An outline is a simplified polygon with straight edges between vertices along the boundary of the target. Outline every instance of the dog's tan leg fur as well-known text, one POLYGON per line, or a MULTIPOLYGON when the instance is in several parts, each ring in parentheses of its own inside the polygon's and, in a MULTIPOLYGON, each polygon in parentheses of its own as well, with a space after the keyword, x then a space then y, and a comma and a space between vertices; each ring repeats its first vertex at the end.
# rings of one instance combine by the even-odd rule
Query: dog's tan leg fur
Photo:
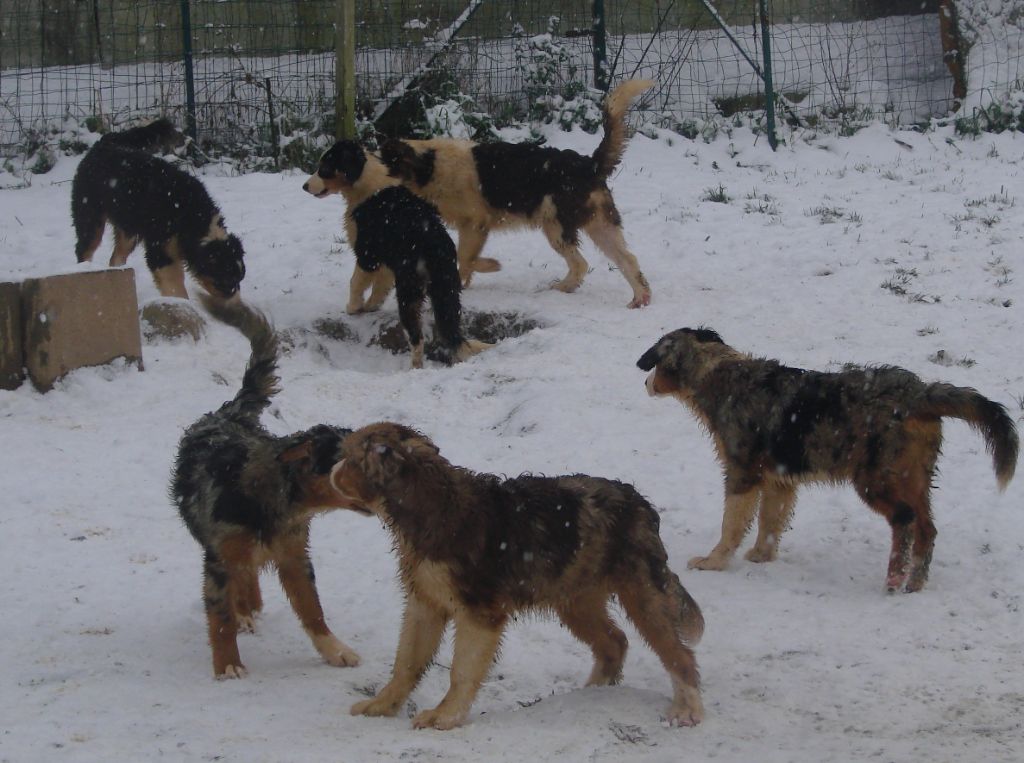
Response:
POLYGON ((747 560, 758 563, 774 561, 776 557, 781 536, 787 528, 795 506, 797 497, 797 490, 796 486, 770 482, 766 482, 763 487, 756 544, 744 555, 747 560))
POLYGON ((204 577, 204 593, 208 624, 208 631, 212 654, 214 676, 219 679, 244 677, 246 670, 241 660, 237 644, 239 587, 245 585, 245 577, 255 573, 254 545, 250 537, 234 536, 223 540, 217 551, 217 565, 227 582, 222 587, 218 586, 208 573, 204 577))
POLYGON ((706 557, 695 557, 689 560, 687 568, 706 570, 724 570, 746 534, 755 514, 761 492, 759 486, 742 493, 730 493, 726 495, 721 537, 718 543, 706 557))
POLYGON ((162 296, 188 299, 188 294, 185 285, 185 277, 184 268, 180 260, 174 260, 171 264, 153 271, 153 278, 158 290, 162 296))
POLYGON ((255 632, 255 621, 257 616, 262 609, 262 598, 259 583, 259 570, 254 562, 247 567, 239 567, 236 572, 234 601, 239 630, 245 632, 255 632))
POLYGON ((356 265, 351 276, 349 288, 349 298, 346 308, 346 312, 351 315, 357 314, 363 312, 365 304, 364 299, 364 293, 370 287, 374 280, 374 274, 363 269, 356 265))
POLYGON ((695 726, 703 720, 704 713, 699 686, 699 675, 693 651, 681 641, 678 622, 669 614, 678 610, 678 605, 668 600, 670 594, 657 591, 647 582, 631 581, 618 590, 618 597, 624 609, 640 634, 658 656, 671 678, 674 691, 673 701, 668 713, 669 724, 676 726, 695 726))
POLYGON ((373 312, 379 310, 394 286, 394 274, 389 268, 381 267, 372 274, 372 280, 371 291, 363 308, 364 312, 373 312))
POLYGON ((547 221, 542 225, 542 230, 550 244, 565 260, 569 269, 567 275, 562 279, 553 283, 551 288, 568 293, 576 291, 582 283, 588 271, 588 263, 580 252, 578 246, 564 240, 562 236, 562 226, 556 221, 547 221))
POLYGON ((420 713, 413 718, 413 728, 434 728, 442 730, 450 729, 463 724, 467 718, 471 705, 493 662, 500 643, 504 622, 494 623, 483 621, 469 611, 461 610, 455 614, 455 635, 454 652, 450 675, 450 688, 443 700, 437 707, 420 713))
POLYGON ((352 715, 385 716, 394 716, 419 682, 438 649, 448 618, 446 614, 417 596, 414 591, 409 590, 391 680, 374 698, 354 704, 350 711, 352 715))
POLYGON ((326 662, 337 667, 355 666, 359 664, 359 657, 357 653, 333 635, 327 625, 315 585, 312 566, 307 550, 308 526, 305 533, 299 533, 280 540, 275 546, 273 553, 281 584, 296 614, 314 646, 326 662))
MULTIPOLYGON (((458 228, 458 239, 457 252, 459 272, 463 287, 469 286, 478 263, 478 259, 488 237, 488 230, 477 225, 471 224, 458 228)), ((497 260, 489 260, 496 264, 497 260)))
POLYGON ((115 240, 113 252, 109 262, 110 267, 119 267, 125 265, 128 257, 136 247, 138 242, 137 238, 125 233, 115 226, 114 231, 115 240))
POLYGON ((607 592, 596 591, 588 595, 577 595, 569 602, 558 608, 557 612, 562 621, 574 636, 590 647, 594 657, 594 665, 586 686, 597 686, 617 684, 621 679, 622 668, 628 645, 626 636, 610 617, 607 608, 607 592))
POLYGON ((640 269, 637 259, 629 250, 620 227, 609 221, 599 214, 590 222, 583 229, 604 255, 616 265, 633 290, 633 299, 627 306, 632 309, 649 305, 651 300, 651 290, 649 284, 640 269))

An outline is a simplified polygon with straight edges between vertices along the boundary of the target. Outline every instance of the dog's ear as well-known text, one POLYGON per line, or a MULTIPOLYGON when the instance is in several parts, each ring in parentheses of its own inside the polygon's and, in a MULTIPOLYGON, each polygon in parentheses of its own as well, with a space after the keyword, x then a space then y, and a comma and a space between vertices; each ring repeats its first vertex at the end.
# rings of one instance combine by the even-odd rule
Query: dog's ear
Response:
POLYGON ((643 353, 636 363, 637 367, 645 372, 649 372, 656 366, 660 359, 660 342, 651 347, 643 353))
POLYGON ((277 460, 282 463, 293 463, 300 460, 311 458, 314 444, 312 439, 308 439, 291 446, 278 454, 277 460))

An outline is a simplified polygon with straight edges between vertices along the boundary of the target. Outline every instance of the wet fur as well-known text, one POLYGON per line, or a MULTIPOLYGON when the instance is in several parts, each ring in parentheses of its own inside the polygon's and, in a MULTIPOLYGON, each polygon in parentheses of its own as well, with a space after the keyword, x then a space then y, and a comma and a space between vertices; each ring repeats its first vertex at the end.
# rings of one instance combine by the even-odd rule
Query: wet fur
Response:
POLYGON ((199 180, 149 152, 178 146, 182 138, 169 121, 161 119, 149 125, 103 136, 86 154, 73 178, 71 208, 76 237, 76 255, 79 262, 91 260, 101 241, 107 222, 114 228, 115 245, 109 265, 123 266, 140 239, 144 242, 146 263, 162 296, 188 298, 183 271, 188 270, 209 293, 224 299, 234 297, 245 274, 243 247, 238 238, 226 231, 222 215, 199 180))
POLYGON ((313 566, 308 554, 309 524, 315 513, 350 506, 330 487, 329 474, 340 457, 341 445, 349 430, 322 424, 284 437, 273 436, 258 421, 277 389, 276 364, 278 347, 275 333, 265 318, 239 301, 223 303, 203 295, 203 301, 216 318, 236 327, 251 340, 252 352, 239 393, 215 412, 206 414, 188 428, 181 439, 172 478, 171 496, 188 528, 203 550, 203 592, 215 678, 236 678, 246 674, 237 646, 238 630, 251 630, 262 605, 258 576, 263 565, 274 565, 289 600, 318 653, 333 666, 358 665, 358 655, 333 635, 326 624, 316 588, 313 566))
POLYGON ((437 207, 443 220, 457 229, 459 270, 465 286, 475 271, 499 270, 497 261, 479 256, 490 232, 512 227, 539 228, 570 268, 568 274, 553 286, 568 293, 579 288, 589 268, 578 247, 582 230, 621 272, 634 292, 629 307, 649 305, 652 290, 625 242, 620 216, 606 181, 620 162, 627 140, 624 116, 631 102, 654 83, 647 80, 631 80, 618 85, 604 103, 604 137, 592 156, 526 143, 499 142, 479 144, 466 140, 439 138, 424 140, 388 140, 381 145, 381 158, 389 174, 437 207))
POLYGON ((630 484, 582 475, 504 479, 451 465, 426 436, 406 427, 382 422, 356 431, 343 443, 343 458, 331 478, 336 489, 354 503, 377 513, 394 535, 407 602, 392 679, 374 698, 353 706, 352 714, 395 715, 430 664, 449 620, 454 621, 455 639, 450 691, 439 705, 416 716, 414 726, 446 729, 462 724, 496 654, 505 625, 518 613, 534 610, 556 613, 569 630, 591 648, 595 659, 588 686, 618 683, 628 643, 606 608, 613 595, 665 665, 674 685, 674 700, 667 717, 672 724, 694 725, 703 717, 696 661, 690 647, 699 641, 704 623, 698 606, 667 565, 667 555, 658 534, 659 515, 630 484))
POLYGON ((907 370, 891 366, 867 367, 848 366, 837 374, 804 370, 743 354, 726 345, 714 330, 683 328, 665 335, 641 357, 636 365, 648 372, 647 387, 651 395, 670 395, 687 405, 712 436, 725 473, 725 507, 721 540, 708 556, 690 559, 690 568, 724 569, 760 509, 757 540, 745 558, 758 563, 775 559, 780 537, 790 522, 799 485, 813 482, 852 483, 861 499, 891 525, 892 545, 886 581, 888 590, 919 591, 927 581, 936 533, 930 505, 930 491, 941 446, 943 416, 962 419, 984 436, 1001 490, 1013 476, 1018 454, 1017 431, 1005 408, 972 389, 941 383, 927 383, 907 370))
POLYGON ((464 337, 461 326, 460 284, 454 243, 433 206, 404 188, 386 180, 379 167, 369 163, 364 148, 351 141, 339 141, 322 156, 316 173, 302 187, 319 198, 339 192, 346 198, 346 231, 356 256, 357 266, 350 285, 349 313, 378 309, 394 284, 400 319, 411 346, 413 367, 422 367, 424 340, 421 315, 424 298, 429 296, 443 359, 449 363, 466 358, 490 346, 464 337), (372 283, 373 289, 369 301, 364 303, 363 293, 372 283))

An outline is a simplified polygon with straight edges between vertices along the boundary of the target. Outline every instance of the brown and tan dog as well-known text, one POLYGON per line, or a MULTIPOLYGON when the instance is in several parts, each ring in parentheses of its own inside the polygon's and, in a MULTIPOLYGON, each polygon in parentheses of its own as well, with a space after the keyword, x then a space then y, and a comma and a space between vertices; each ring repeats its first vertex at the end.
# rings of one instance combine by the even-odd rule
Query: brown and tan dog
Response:
POLYGON ((334 489, 356 505, 378 514, 394 535, 407 602, 391 680, 375 697, 352 706, 352 714, 394 716, 430 665, 449 619, 454 621, 455 637, 450 689, 438 707, 417 714, 413 726, 446 729, 462 724, 491 665, 509 619, 527 610, 553 611, 576 637, 591 647, 595 661, 587 685, 604 685, 619 682, 627 645, 626 637, 609 616, 607 602, 614 594, 632 622, 661 659, 672 680, 675 695, 667 717, 672 725, 695 725, 704 717, 693 650, 704 629, 700 609, 667 566, 667 555, 658 534, 659 515, 631 485, 582 475, 504 479, 451 465, 426 436, 404 426, 382 422, 355 431, 343 443, 343 458, 330 475, 334 489))
POLYGON ((655 84, 649 80, 632 80, 621 83, 608 95, 603 108, 604 135, 593 156, 527 143, 498 142, 479 144, 466 140, 439 138, 424 140, 388 140, 381 145, 381 159, 391 175, 437 207, 444 220, 457 229, 459 266, 464 285, 468 285, 474 271, 492 271, 501 268, 496 260, 478 257, 491 231, 526 226, 541 230, 552 247, 566 260, 570 272, 553 287, 569 293, 578 289, 589 268, 579 249, 579 231, 584 231, 611 262, 616 265, 633 290, 631 309, 648 305, 652 292, 623 236, 621 219, 606 181, 620 162, 627 140, 624 116, 632 101, 655 84))
POLYGON ((799 485, 812 482, 851 483, 868 506, 887 519, 893 532, 886 584, 889 590, 919 591, 927 581, 936 532, 930 508, 930 490, 941 445, 943 416, 961 419, 983 434, 1001 490, 1014 475, 1018 451, 1017 432, 1004 407, 969 389, 942 383, 925 383, 912 373, 898 367, 847 367, 838 373, 811 372, 743 354, 726 345, 714 330, 684 328, 666 334, 639 359, 637 366, 650 373, 645 384, 651 396, 669 395, 687 405, 712 436, 725 473, 725 504, 721 539, 708 556, 690 559, 689 568, 724 570, 760 508, 757 540, 745 558, 758 563, 775 559, 781 535, 790 522, 799 485))

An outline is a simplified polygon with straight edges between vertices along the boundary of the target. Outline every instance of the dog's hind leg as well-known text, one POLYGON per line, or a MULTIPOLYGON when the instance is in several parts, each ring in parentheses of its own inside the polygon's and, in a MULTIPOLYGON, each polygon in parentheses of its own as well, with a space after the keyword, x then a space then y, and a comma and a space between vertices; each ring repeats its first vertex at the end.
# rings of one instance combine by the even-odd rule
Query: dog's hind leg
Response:
POLYGON ((234 598, 236 614, 240 630, 244 632, 255 632, 255 621, 262 609, 262 598, 259 583, 259 570, 254 560, 248 565, 241 565, 233 572, 234 598))
POLYGON ((637 259, 628 249, 620 226, 607 219, 607 215, 597 214, 583 229, 594 243, 610 261, 616 265, 633 290, 633 298, 628 305, 629 309, 648 306, 651 300, 651 290, 649 284, 640 269, 637 259))
POLYGON ((425 673, 437 650, 443 635, 448 619, 447 615, 418 596, 412 591, 408 591, 400 636, 391 679, 372 699, 362 701, 353 705, 350 711, 352 715, 385 716, 394 716, 425 673))
POLYGON ((327 626, 315 583, 315 572, 308 554, 308 525, 304 532, 291 534, 275 543, 273 555, 282 586, 293 609, 314 646, 326 662, 333 666, 342 667, 359 665, 360 658, 357 653, 337 638, 327 626))
POLYGON ((399 319, 405 331, 410 345, 413 368, 422 368, 423 364, 424 344, 421 313, 425 294, 425 286, 418 274, 409 272, 396 277, 396 296, 399 308, 399 319))
POLYGON ((551 246, 565 259, 569 269, 567 275, 559 281, 552 283, 552 288, 568 293, 576 291, 582 283, 588 271, 588 263, 579 251, 578 234, 574 231, 567 237, 563 227, 555 219, 544 223, 542 229, 551 246))
POLYGON ((204 603, 207 617, 209 641, 211 646, 214 675, 216 679, 239 678, 246 675, 246 670, 241 661, 237 644, 238 624, 229 567, 219 555, 207 550, 204 559, 204 603))
POLYGON ((695 557, 689 560, 688 568, 706 570, 723 570, 742 541, 750 526, 756 511, 761 493, 761 486, 738 485, 730 486, 727 479, 726 495, 721 537, 718 543, 706 557, 695 557))
POLYGON ((607 592, 595 591, 585 596, 576 595, 568 602, 558 608, 557 613, 562 621, 574 636, 590 647, 594 657, 594 665, 586 685, 609 685, 618 683, 621 679, 623 664, 628 645, 627 637, 611 618, 607 609, 607 592))
POLYGON ((105 217, 100 214, 93 214, 82 205, 77 205, 73 211, 74 225, 76 233, 76 256, 78 262, 91 261, 94 254, 101 242, 106 221, 105 217))
POLYGON ((688 726, 698 725, 703 718, 704 712, 701 698, 699 673, 694 653, 681 639, 679 618, 675 615, 679 610, 678 603, 672 601, 672 593, 658 590, 651 580, 633 579, 621 584, 616 591, 621 604, 640 634, 658 656, 669 674, 673 684, 674 696, 668 714, 669 725, 688 726))
POLYGON ((413 728, 433 728, 441 730, 451 729, 464 723, 478 691, 492 665, 498 650, 505 621, 493 622, 484 620, 470 611, 463 610, 455 615, 455 627, 454 650, 450 674, 450 689, 437 707, 419 713, 413 720, 413 728))
POLYGON ((110 267, 119 267, 125 265, 128 257, 137 245, 138 241, 137 237, 126 233, 116 226, 114 229, 115 240, 113 252, 109 262, 110 267))
POLYGON ((766 482, 764 485, 759 517, 758 534, 755 544, 745 555, 746 559, 753 562, 770 562, 776 558, 781 535, 788 527, 796 503, 797 487, 773 482, 766 482))

